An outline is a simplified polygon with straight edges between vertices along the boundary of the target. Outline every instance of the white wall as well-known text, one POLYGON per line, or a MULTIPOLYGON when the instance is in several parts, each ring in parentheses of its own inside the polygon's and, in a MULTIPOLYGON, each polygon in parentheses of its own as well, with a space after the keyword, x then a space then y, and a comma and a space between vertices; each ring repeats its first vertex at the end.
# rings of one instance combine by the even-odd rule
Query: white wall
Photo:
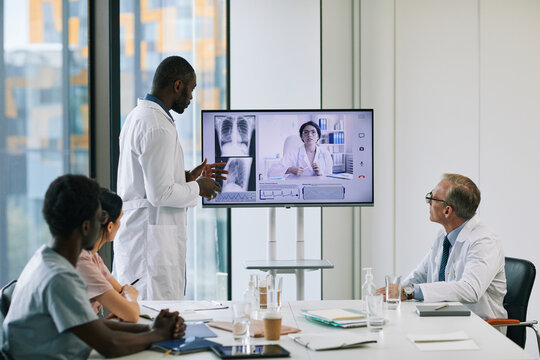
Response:
MULTIPOLYGON (((467 175, 477 182, 482 192, 480 216, 500 234, 507 255, 527 259, 540 264, 540 248, 537 244, 535 224, 538 212, 540 168, 536 160, 540 151, 536 135, 540 133, 540 2, 529 0, 455 0, 386 0, 292 1, 236 0, 231 2, 232 108, 319 107, 332 107, 358 106, 355 102, 359 96, 361 107, 375 109, 375 207, 361 209, 362 266, 374 266, 376 280, 381 286, 384 274, 395 272, 405 275, 429 249, 438 226, 429 222, 424 196, 438 181, 442 172, 457 172, 467 175), (354 90, 356 52, 347 47, 356 47, 354 23, 342 9, 360 6, 360 68, 361 76, 360 97, 354 90), (323 30, 323 44, 320 48, 320 25, 323 30), (323 23, 318 23, 321 4, 323 23), (328 64, 343 64, 339 67, 327 68, 328 64), (326 33, 329 23, 336 27, 326 33), (255 58, 245 55, 255 53, 255 58)), ((266 230, 266 210, 235 210, 233 214, 233 253, 237 237, 246 239, 256 237, 249 251, 263 259, 266 230), (249 229, 244 230, 246 218, 250 219, 249 229)), ((344 209, 324 209, 322 225, 323 250, 329 243, 326 226, 342 227, 346 238, 336 247, 354 249, 356 227, 350 225, 358 215, 358 210, 339 215, 344 209)), ((337 272, 350 271, 344 281, 334 281, 325 271, 323 288, 329 286, 337 295, 356 296, 353 289, 358 270, 353 259, 344 259, 349 263, 337 272)), ((293 243, 294 224, 286 214, 295 210, 282 210, 285 242, 293 243)), ((540 319, 540 293, 534 289, 529 308, 530 318, 540 319)), ((233 263, 233 288, 243 288, 246 280, 235 286, 234 277, 239 265, 233 263)), ((529 334, 531 353, 536 354, 533 337, 529 334)))
MULTIPOLYGON (((279 109, 320 108, 320 5, 318 0, 235 0, 230 2, 231 109, 279 109)), ((267 219, 268 209, 232 209, 232 291, 233 299, 238 298, 247 286, 249 273, 244 268, 244 260, 262 260, 266 259, 267 219)), ((277 209, 277 220, 278 259, 295 259, 296 209, 277 209)), ((319 208, 305 208, 305 257, 321 259, 321 212, 319 208)), ((306 286, 305 295, 306 300, 320 298, 321 286, 321 271, 307 272, 305 279, 306 286)), ((294 275, 284 275, 283 300, 292 300, 296 298, 294 275)))
MULTIPOLYGON (((354 91, 356 83, 359 83, 359 74, 355 74, 353 70, 358 58, 354 52, 354 23, 359 21, 353 10, 355 1, 347 0, 321 0, 322 17, 321 32, 321 42, 322 62, 321 66, 322 80, 321 94, 322 100, 322 107, 326 109, 353 109, 357 95, 354 91)), ((354 220, 356 213, 353 207, 322 208, 322 257, 334 263, 334 269, 325 271, 322 277, 322 299, 351 299, 359 296, 359 291, 361 286, 359 274, 360 263, 360 239, 355 234, 354 220)))
MULTIPOLYGON (((540 195, 538 188, 540 169, 537 158, 540 153, 540 145, 536 138, 540 130, 540 39, 540 2, 521 0, 512 1, 378 0, 362 0, 362 106, 375 108, 376 207, 362 210, 362 260, 377 268, 376 279, 381 285, 384 273, 394 271, 404 275, 414 267, 429 248, 438 225, 429 223, 427 206, 422 198, 438 181, 442 172, 457 172, 470 176, 479 186, 483 196, 478 213, 501 237, 507 256, 524 258, 540 264, 540 249, 536 234, 537 205, 540 195)), ((535 288, 529 303, 529 319, 540 319, 540 292, 535 288)), ((536 345, 532 333, 528 333, 528 351, 537 356, 536 345)))

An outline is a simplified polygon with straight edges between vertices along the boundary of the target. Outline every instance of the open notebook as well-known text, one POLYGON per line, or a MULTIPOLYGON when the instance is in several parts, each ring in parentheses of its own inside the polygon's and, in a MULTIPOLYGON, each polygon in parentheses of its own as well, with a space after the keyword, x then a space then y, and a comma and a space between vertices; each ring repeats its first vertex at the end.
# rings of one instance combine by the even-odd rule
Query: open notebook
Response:
POLYGON ((343 331, 332 331, 332 332, 304 334, 302 333, 287 335, 290 337, 296 342, 314 351, 344 349, 357 347, 372 343, 376 343, 377 341, 374 335, 369 335, 354 333, 343 331))

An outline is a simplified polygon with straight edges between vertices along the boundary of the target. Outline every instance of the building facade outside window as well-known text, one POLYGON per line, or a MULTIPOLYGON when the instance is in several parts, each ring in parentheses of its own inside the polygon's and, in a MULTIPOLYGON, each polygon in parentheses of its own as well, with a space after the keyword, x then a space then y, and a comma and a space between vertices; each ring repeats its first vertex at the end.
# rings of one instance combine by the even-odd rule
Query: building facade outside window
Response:
POLYGON ((41 213, 45 191, 52 180, 65 173, 89 174, 88 66, 88 0, 0 0, 0 109, 0 208, 0 286, 18 277, 25 264, 38 247, 50 241, 50 234, 41 213))
MULTIPOLYGON (((226 0, 120 0, 120 64, 121 122, 136 105, 137 98, 143 98, 150 90, 155 69, 164 58, 173 55, 182 56, 192 64, 197 74, 197 85, 192 103, 181 116, 172 112, 183 149, 187 168, 193 168, 201 162, 201 137, 200 114, 202 109, 225 109, 227 105, 226 72, 227 68, 226 17, 226 0)), ((187 279, 187 290, 186 299, 227 299, 228 270, 227 257, 227 213, 225 209, 202 209, 200 205, 188 212, 187 279)))

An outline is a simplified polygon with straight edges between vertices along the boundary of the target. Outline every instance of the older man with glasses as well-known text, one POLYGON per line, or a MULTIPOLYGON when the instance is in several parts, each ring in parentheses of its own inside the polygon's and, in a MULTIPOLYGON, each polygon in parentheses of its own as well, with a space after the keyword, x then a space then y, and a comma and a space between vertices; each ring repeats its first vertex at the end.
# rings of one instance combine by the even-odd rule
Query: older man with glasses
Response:
MULTIPOLYGON (((505 261, 501 242, 495 234, 481 221, 476 213, 481 198, 479 189, 469 178, 458 174, 443 174, 442 179, 432 191, 427 194, 425 198, 430 210, 430 220, 441 224, 443 228, 439 233, 432 248, 425 256, 422 261, 403 281, 402 299, 416 299, 428 302, 457 301, 464 303, 474 312, 482 318, 507 318, 507 313, 503 306, 503 300, 506 293, 506 278, 504 268, 505 261)), ((383 289, 377 291, 382 293, 383 289)))

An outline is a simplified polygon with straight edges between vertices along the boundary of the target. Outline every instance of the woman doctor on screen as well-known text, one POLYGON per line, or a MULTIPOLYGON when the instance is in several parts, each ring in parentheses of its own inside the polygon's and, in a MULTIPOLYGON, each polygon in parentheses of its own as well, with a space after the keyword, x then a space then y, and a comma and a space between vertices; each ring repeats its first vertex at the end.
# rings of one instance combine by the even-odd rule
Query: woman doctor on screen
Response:
MULTIPOLYGON (((333 160, 329 152, 317 145, 321 135, 321 131, 318 125, 314 121, 309 121, 301 125, 299 131, 300 137, 303 143, 300 147, 284 152, 283 158, 279 167, 281 168, 281 175, 291 174, 295 176, 324 176, 332 174, 333 160)), ((274 176, 279 175, 275 172, 279 169, 274 167, 270 171, 270 176, 274 176)))

